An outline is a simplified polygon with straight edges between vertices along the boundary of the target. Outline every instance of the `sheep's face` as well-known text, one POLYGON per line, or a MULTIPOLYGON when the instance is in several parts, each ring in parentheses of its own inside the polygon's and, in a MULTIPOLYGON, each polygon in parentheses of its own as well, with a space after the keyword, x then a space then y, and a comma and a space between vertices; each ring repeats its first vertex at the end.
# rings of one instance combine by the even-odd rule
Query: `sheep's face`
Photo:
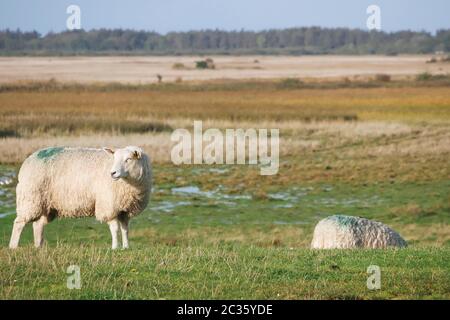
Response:
POLYGON ((143 153, 142 149, 138 147, 130 146, 121 149, 113 150, 108 148, 104 148, 104 151, 112 155, 114 159, 113 160, 113 164, 110 172, 112 180, 126 179, 135 180, 139 180, 143 175, 144 170, 143 153))

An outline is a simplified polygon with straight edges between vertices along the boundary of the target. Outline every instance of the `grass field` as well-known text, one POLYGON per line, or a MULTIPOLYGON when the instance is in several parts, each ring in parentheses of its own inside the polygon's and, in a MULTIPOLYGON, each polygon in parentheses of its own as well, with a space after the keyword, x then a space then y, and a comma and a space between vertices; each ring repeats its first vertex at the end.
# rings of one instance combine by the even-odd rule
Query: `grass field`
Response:
POLYGON ((52 299, 56 298, 75 299, 248 299, 390 299, 409 298, 448 299, 449 285, 448 265, 450 252, 448 248, 413 249, 378 251, 313 251, 305 249, 275 248, 266 248, 244 245, 223 244, 217 245, 171 246, 164 245, 140 246, 132 250, 115 252, 92 246, 60 246, 56 248, 47 248, 38 251, 28 248, 13 252, 1 249, 2 286, 0 298, 52 299), (81 289, 68 290, 66 286, 67 277, 66 268, 73 264, 79 265, 82 276, 81 289), (369 265, 379 265, 381 269, 381 290, 368 290, 366 284, 368 275, 365 271, 369 265))
POLYGON ((0 57, 0 83, 22 80, 44 80, 55 79, 59 81, 74 81, 86 83, 96 82, 153 83, 158 81, 157 74, 162 75, 162 82, 185 81, 203 81, 217 79, 265 79, 294 77, 309 78, 338 78, 345 77, 362 79, 379 74, 389 74, 396 78, 413 77, 417 74, 425 72, 445 74, 450 72, 450 63, 426 63, 433 55, 367 56, 343 56, 324 55, 320 56, 214 56, 215 70, 196 70, 195 62, 206 58, 197 56, 175 56, 157 57, 153 56, 71 57, 0 57))
POLYGON ((7 85, 0 86, 0 173, 0 231, 0 298, 94 298, 172 298, 383 299, 450 299, 450 85, 443 79, 427 81, 394 81, 386 83, 359 82, 303 83, 285 80, 236 82, 232 81, 151 86, 61 84, 56 82, 7 85), (46 227, 47 245, 42 251, 31 248, 31 226, 26 227, 22 240, 22 247, 15 251, 6 249, 14 216, 14 190, 17 169, 25 157, 39 147, 57 145, 116 146, 139 144, 152 156, 154 164, 154 188, 151 202, 145 211, 131 222, 131 250, 111 252, 109 229, 93 219, 57 220, 46 227), (192 129, 193 120, 204 120, 204 128, 280 128, 280 172, 273 176, 261 176, 256 166, 175 166, 168 160, 171 148, 170 133, 177 128, 192 129), (321 218, 337 213, 367 217, 391 225, 409 242, 409 249, 400 250, 312 251, 308 249, 314 226, 321 218), (66 289, 67 267, 74 264, 81 267, 82 290, 66 289), (368 265, 378 265, 381 269, 381 289, 372 291, 366 287, 368 265))

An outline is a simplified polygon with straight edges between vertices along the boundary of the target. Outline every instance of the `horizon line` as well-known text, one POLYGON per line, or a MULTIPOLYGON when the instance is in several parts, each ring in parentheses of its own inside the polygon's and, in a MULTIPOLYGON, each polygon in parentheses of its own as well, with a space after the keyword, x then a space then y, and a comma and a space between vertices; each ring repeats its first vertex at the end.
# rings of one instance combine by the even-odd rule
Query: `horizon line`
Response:
POLYGON ((327 27, 316 25, 310 25, 306 26, 297 26, 281 28, 248 29, 243 28, 239 29, 231 29, 211 28, 182 30, 175 30, 164 32, 160 32, 148 29, 124 28, 111 28, 105 27, 85 29, 81 28, 82 29, 71 30, 67 29, 58 31, 49 30, 45 34, 35 29, 31 30, 24 30, 20 28, 8 28, 0 29, 0 32, 4 32, 8 31, 13 32, 31 33, 36 32, 42 37, 49 35, 71 32, 75 33, 78 32, 88 32, 105 30, 106 31, 127 31, 140 32, 153 33, 164 36, 169 34, 176 33, 205 32, 211 31, 218 32, 226 32, 230 33, 235 32, 241 32, 260 33, 274 31, 283 31, 297 29, 307 29, 318 28, 324 30, 332 30, 343 29, 353 31, 361 31, 369 33, 379 33, 390 34, 403 32, 424 33, 434 35, 440 31, 446 31, 450 30, 450 27, 437 28, 436 30, 432 31, 424 29, 417 30, 413 29, 385 30, 369 30, 364 28, 350 27, 344 27, 340 26, 334 27, 327 27))

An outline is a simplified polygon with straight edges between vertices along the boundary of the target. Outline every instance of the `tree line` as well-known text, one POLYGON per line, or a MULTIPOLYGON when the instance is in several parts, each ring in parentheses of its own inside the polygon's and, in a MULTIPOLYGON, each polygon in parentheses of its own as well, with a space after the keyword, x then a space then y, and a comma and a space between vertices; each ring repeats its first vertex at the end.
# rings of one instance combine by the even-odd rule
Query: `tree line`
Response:
POLYGON ((189 54, 288 54, 292 55, 301 54, 385 54, 389 55, 431 53, 438 51, 450 52, 450 29, 442 29, 433 34, 426 32, 404 31, 392 32, 366 31, 358 29, 309 27, 279 29, 259 31, 234 31, 208 30, 181 32, 173 32, 162 34, 150 31, 141 31, 117 29, 107 29, 67 31, 42 35, 35 31, 29 32, 18 30, 6 30, 0 31, 0 55, 79 54, 152 54, 158 55, 189 54))

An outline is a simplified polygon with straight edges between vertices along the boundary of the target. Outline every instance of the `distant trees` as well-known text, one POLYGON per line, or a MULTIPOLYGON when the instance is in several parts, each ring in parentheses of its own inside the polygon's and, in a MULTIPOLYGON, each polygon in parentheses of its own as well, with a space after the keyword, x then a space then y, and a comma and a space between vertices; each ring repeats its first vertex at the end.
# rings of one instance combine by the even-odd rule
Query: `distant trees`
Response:
POLYGON ((79 30, 56 33, 49 33, 43 36, 36 32, 27 32, 7 30, 0 31, 0 55, 17 54, 92 54, 123 53, 156 54, 264 54, 382 54, 394 55, 401 53, 430 53, 436 51, 450 52, 450 29, 440 30, 435 35, 425 32, 402 31, 391 33, 355 29, 339 28, 302 27, 279 30, 273 29, 256 32, 252 31, 231 31, 209 30, 182 32, 173 32, 163 35, 153 32, 113 29, 100 29, 88 31, 79 30))

